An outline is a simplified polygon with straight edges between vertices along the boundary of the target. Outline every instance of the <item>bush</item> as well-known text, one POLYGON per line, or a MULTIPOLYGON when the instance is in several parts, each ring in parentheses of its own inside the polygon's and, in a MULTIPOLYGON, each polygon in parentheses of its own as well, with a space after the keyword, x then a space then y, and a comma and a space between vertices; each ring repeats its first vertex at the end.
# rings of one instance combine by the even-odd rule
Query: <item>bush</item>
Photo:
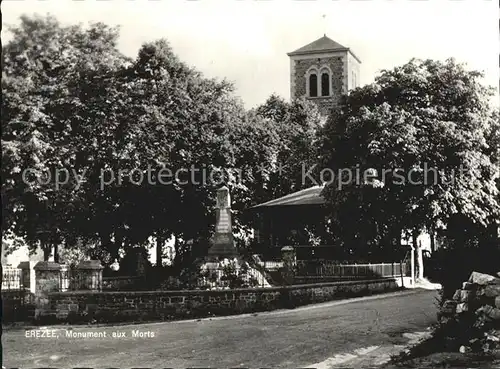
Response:
POLYGON ((217 287, 236 288, 247 288, 256 287, 258 283, 257 279, 250 275, 250 268, 247 262, 238 263, 236 260, 227 260, 227 259, 218 263, 215 269, 206 269, 201 273, 201 277, 207 279, 210 285, 217 287))

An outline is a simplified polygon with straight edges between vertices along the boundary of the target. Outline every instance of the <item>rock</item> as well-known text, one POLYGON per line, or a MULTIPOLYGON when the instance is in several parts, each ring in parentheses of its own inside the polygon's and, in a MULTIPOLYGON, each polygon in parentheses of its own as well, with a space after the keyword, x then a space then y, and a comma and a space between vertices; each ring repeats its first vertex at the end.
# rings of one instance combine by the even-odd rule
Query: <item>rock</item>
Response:
POLYGON ((459 350, 460 353, 464 354, 470 351, 470 348, 463 345, 462 345, 459 350))
POLYGON ((469 346, 467 346, 471 348, 471 349, 476 346, 477 348, 478 343, 480 343, 479 339, 478 338, 474 338, 470 340, 469 341, 469 346))
POLYGON ((447 300, 443 305, 441 308, 441 311, 442 315, 451 315, 455 314, 457 305, 457 302, 453 300, 447 300))
POLYGON ((445 325, 449 323, 450 322, 452 318, 448 316, 441 316, 438 312, 438 320, 440 324, 445 325))
POLYGON ((496 321, 500 321, 500 309, 495 307, 489 312, 488 317, 493 320, 496 321))
POLYGON ((468 290, 460 290, 460 301, 463 302, 467 302, 472 298, 474 297, 474 291, 468 290))
POLYGON ((473 290, 477 288, 477 286, 472 283, 468 282, 463 282, 462 289, 463 290, 473 290))
POLYGON ((478 315, 483 314, 485 311, 488 305, 484 305, 486 306, 482 306, 475 311, 475 314, 478 315))
POLYGON ((496 349, 491 352, 491 356, 495 359, 496 359, 500 360, 500 349, 496 349))
POLYGON ((485 305, 477 310, 476 313, 477 315, 481 314, 490 319, 495 321, 500 320, 500 309, 498 308, 493 307, 489 305, 485 305))
POLYGON ((498 308, 500 308, 500 296, 497 296, 495 300, 495 306, 498 308))
POLYGON ((468 282, 473 283, 480 285, 500 284, 500 278, 486 274, 477 272, 472 272, 468 282))
POLYGON ((483 291, 484 296, 489 297, 495 297, 500 296, 500 285, 489 285, 485 287, 483 291))
POLYGON ((458 314, 469 311, 468 310, 468 304, 466 303, 458 303, 456 307, 456 313, 458 314))
POLYGON ((487 340, 495 342, 500 342, 500 338, 495 335, 490 334, 486 332, 485 331, 485 336, 487 340))

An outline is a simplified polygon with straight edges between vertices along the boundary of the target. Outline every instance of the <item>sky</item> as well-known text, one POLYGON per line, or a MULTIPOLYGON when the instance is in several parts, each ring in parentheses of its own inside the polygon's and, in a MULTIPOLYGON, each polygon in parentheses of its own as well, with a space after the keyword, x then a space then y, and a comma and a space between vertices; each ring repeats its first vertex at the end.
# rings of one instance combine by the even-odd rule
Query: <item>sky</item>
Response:
MULTIPOLYGON (((442 60, 451 57, 467 64, 468 68, 483 71, 485 75, 484 83, 496 88, 497 94, 494 99, 498 105, 499 64, 498 1, 488 0, 286 0, 200 0, 196 1, 178 0, 82 0, 4 0, 2 4, 3 24, 16 24, 21 14, 53 14, 63 23, 70 24, 100 21, 110 25, 121 25, 120 49, 126 56, 135 57, 142 43, 165 37, 181 59, 200 70, 207 77, 226 78, 235 84, 236 90, 248 109, 261 104, 274 92, 289 100, 290 95, 289 70, 289 59, 286 54, 319 38, 324 34, 352 50, 362 61, 360 83, 364 84, 372 82, 379 71, 407 63, 412 57, 442 60)), ((2 31, 3 42, 8 41, 9 35, 2 31)))

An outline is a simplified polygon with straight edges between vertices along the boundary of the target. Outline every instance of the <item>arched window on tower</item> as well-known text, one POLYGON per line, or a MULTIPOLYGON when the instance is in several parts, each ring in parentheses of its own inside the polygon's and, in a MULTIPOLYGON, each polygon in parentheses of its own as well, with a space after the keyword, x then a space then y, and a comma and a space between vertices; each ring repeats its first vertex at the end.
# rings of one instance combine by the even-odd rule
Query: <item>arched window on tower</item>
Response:
POLYGON ((321 75, 321 96, 330 96, 330 77, 329 73, 325 71, 321 75))
POLYGON ((309 96, 312 97, 317 97, 318 95, 318 81, 317 74, 315 73, 311 73, 309 76, 309 96))

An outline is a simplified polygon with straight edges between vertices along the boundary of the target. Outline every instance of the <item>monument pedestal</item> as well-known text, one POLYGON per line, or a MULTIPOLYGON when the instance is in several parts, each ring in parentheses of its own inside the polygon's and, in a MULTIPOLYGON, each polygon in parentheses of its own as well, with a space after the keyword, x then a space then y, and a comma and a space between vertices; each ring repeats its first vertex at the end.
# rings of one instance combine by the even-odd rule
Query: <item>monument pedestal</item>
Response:
MULTIPOLYGON (((224 186, 217 191, 216 214, 216 219, 215 234, 211 240, 211 244, 208 250, 202 269, 206 271, 210 274, 215 274, 219 277, 215 278, 219 280, 222 273, 221 265, 224 260, 233 261, 238 258, 238 254, 235 245, 232 232, 231 211, 231 204, 230 200, 229 189, 224 186)), ((236 260, 238 266, 240 261, 236 260)), ((216 285, 221 281, 215 283, 216 285)))
POLYGON ((232 259, 238 256, 238 254, 234 243, 233 234, 216 234, 212 240, 212 244, 208 252, 207 259, 209 260, 226 259, 224 258, 232 259))
POLYGON ((215 234, 211 242, 211 246, 208 251, 207 261, 215 261, 219 259, 233 259, 238 256, 238 253, 234 241, 232 231, 231 202, 228 188, 224 186, 217 191, 216 216, 216 221, 215 234))

